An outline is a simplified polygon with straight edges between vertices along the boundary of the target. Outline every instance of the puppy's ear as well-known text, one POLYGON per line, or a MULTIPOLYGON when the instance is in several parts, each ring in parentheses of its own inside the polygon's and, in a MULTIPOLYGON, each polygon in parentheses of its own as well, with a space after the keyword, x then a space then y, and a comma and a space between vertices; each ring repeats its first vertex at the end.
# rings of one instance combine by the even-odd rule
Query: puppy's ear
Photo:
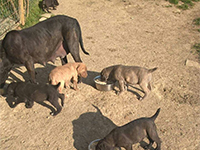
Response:
POLYGON ((76 68, 78 73, 80 73, 84 71, 87 71, 87 68, 85 64, 81 63, 79 64, 78 64, 77 68, 76 68))

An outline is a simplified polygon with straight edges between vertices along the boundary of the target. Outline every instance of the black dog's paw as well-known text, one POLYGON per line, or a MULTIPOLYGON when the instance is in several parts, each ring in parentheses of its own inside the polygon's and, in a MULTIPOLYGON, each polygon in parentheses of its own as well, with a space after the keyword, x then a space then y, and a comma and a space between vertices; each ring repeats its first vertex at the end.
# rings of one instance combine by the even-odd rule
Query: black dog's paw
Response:
POLYGON ((54 116, 54 112, 50 112, 50 115, 54 116))
POLYGON ((138 96, 138 100, 142 101, 143 99, 144 98, 140 96, 139 98, 138 96))
POLYGON ((26 108, 31 108, 31 106, 29 105, 25 105, 26 108))
POLYGON ((55 112, 51 112, 50 114, 51 116, 55 116, 59 113, 55 112))
POLYGON ((32 108, 32 105, 28 103, 26 103, 25 106, 27 108, 32 108))

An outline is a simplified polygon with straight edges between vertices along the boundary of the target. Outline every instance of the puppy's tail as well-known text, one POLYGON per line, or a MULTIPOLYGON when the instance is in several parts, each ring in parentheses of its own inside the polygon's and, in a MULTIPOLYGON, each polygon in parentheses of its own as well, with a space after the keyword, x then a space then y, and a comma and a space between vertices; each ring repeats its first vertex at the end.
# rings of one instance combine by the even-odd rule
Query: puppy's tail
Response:
POLYGON ((160 110, 160 107, 152 117, 149 118, 154 121, 155 121, 155 120, 159 114, 160 110))
POLYGON ((155 68, 151 69, 148 70, 148 73, 151 73, 158 69, 156 66, 155 68))

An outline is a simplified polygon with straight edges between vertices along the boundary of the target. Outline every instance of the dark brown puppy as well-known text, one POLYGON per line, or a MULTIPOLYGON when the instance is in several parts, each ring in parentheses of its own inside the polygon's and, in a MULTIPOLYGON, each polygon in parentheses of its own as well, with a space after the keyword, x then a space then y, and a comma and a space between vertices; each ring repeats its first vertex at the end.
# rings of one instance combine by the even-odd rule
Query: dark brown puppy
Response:
MULTIPOLYGON (((2 59, 8 59, 11 65, 20 64, 25 66, 30 76, 33 83, 36 83, 35 73, 34 66, 35 63, 39 63, 45 65, 49 61, 54 62, 57 57, 61 57, 62 64, 68 63, 66 55, 70 52, 76 63, 77 62, 82 62, 79 52, 79 43, 81 48, 85 54, 89 55, 90 54, 84 50, 81 31, 81 29, 77 19, 62 15, 58 15, 40 22, 33 26, 22 30, 16 31, 18 30, 13 30, 7 33, 2 42, 0 53, 5 54, 2 59)), ((2 74, 8 74, 10 70, 4 68, 0 68, 2 74)), ((5 80, 1 80, 1 84, 5 83, 6 77, 5 80)))
POLYGON ((14 82, 8 85, 7 92, 8 96, 12 96, 18 99, 15 101, 15 105, 19 104, 17 103, 25 102, 26 109, 27 108, 31 108, 33 105, 34 101, 39 102, 43 102, 41 101, 48 100, 57 110, 55 111, 50 114, 54 116, 61 112, 62 108, 59 104, 58 102, 58 98, 62 99, 61 100, 61 104, 63 107, 64 103, 64 94, 59 94, 57 90, 57 89, 60 84, 60 83, 57 85, 56 86, 44 84, 37 84, 25 82, 14 82))
POLYGON ((145 148, 149 149, 155 141, 157 145, 158 146, 154 149, 159 150, 161 149, 161 142, 160 138, 159 138, 156 130, 156 126, 154 122, 160 111, 160 107, 155 114, 152 117, 148 118, 140 118, 133 121, 123 126, 113 129, 106 137, 99 141, 96 147, 96 150, 112 150, 117 147, 122 147, 126 149, 127 150, 132 150, 132 145, 136 143, 140 142, 146 137, 148 138, 150 143, 145 147, 145 148))
POLYGON ((44 12, 45 10, 46 9, 48 13, 50 13, 49 8, 49 7, 53 7, 53 10, 57 10, 56 9, 55 7, 59 5, 58 1, 56 0, 43 0, 42 3, 42 8, 44 12))
POLYGON ((100 74, 101 76, 101 80, 104 81, 110 81, 114 82, 118 81, 119 83, 119 87, 120 91, 119 94, 120 94, 127 88, 128 84, 139 84, 145 94, 143 97, 140 97, 140 101, 141 100, 147 97, 151 90, 151 86, 150 83, 152 76, 152 72, 156 70, 158 68, 148 69, 142 67, 134 66, 114 65, 103 69, 100 74))

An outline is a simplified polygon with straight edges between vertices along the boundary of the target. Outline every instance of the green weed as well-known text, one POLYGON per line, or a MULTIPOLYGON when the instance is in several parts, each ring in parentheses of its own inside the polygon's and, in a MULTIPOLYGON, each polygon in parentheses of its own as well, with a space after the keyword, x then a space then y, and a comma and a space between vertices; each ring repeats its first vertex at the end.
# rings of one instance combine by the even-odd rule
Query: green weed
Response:
POLYGON ((200 18, 197 18, 193 20, 194 24, 196 25, 200 25, 200 18))
POLYGON ((194 6, 194 3, 192 2, 199 2, 200 0, 168 0, 170 3, 176 5, 177 8, 185 10, 190 8, 190 7, 194 6), (180 2, 183 4, 178 3, 180 2))
POLYGON ((30 1, 30 10, 29 15, 26 19, 25 25, 20 27, 25 28, 26 28, 31 26, 39 22, 39 20, 41 16, 41 14, 44 14, 44 12, 41 8, 40 6, 41 2, 41 0, 32 0, 34 1, 30 1))

